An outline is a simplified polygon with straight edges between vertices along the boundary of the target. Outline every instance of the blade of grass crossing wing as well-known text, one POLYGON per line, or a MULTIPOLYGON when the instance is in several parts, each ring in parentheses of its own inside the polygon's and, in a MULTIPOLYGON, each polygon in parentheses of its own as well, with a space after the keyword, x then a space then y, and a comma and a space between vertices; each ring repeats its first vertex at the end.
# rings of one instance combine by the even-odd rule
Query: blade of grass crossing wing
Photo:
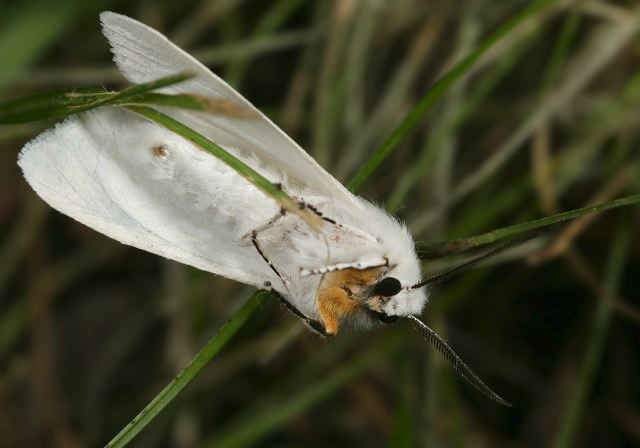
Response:
MULTIPOLYGON (((135 101, 144 101, 149 92, 185 81, 190 78, 190 74, 184 73, 163 78, 147 83, 132 86, 119 92, 113 92, 98 88, 75 88, 35 95, 4 103, 0 105, 0 124, 11 124, 22 123, 49 118, 59 118, 83 112, 103 106, 120 104, 135 101)), ((173 102, 172 97, 164 95, 162 105, 206 109, 206 102, 194 97, 193 101, 187 102, 184 95, 178 95, 173 102), (199 102, 201 107, 196 107, 199 102)))
POLYGON ((155 122, 188 140, 210 153, 225 163, 248 181, 279 203, 286 211, 299 216, 314 228, 319 228, 322 223, 321 219, 315 214, 305 209, 301 209, 295 201, 279 188, 250 167, 213 142, 197 132, 165 114, 151 108, 142 106, 126 106, 127 109, 155 122))
POLYGON ((44 93, 0 104, 0 124, 12 124, 25 123, 50 118, 60 118, 75 114, 92 108, 92 104, 105 98, 113 94, 97 88, 75 88, 66 90, 44 93))

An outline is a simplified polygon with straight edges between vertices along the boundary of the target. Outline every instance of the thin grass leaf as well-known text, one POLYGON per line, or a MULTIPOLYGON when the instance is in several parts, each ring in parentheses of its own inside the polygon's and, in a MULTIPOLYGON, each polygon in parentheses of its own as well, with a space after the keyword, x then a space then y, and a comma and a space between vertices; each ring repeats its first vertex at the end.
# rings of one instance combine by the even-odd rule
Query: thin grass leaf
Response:
POLYGON ((152 106, 173 107, 185 109, 190 109, 205 112, 214 115, 222 115, 233 118, 242 119, 256 118, 257 115, 255 111, 242 106, 230 100, 218 98, 213 98, 195 94, 165 94, 150 92, 126 98, 117 102, 118 106, 152 106))
MULTIPOLYGON (((18 124, 50 118, 59 118, 83 112, 103 106, 131 102, 139 102, 151 91, 170 86, 185 81, 193 76, 188 73, 180 73, 146 83, 134 85, 119 92, 112 92, 99 88, 75 88, 39 94, 0 104, 0 124, 18 124)), ((185 101, 181 95, 174 105, 169 99, 165 100, 165 105, 173 105, 180 107, 185 101)), ((194 100, 194 102, 202 101, 200 108, 206 110, 206 103, 201 100, 194 100)))
POLYGON ((408 114, 399 125, 374 153, 367 163, 362 166, 347 185, 352 191, 359 189, 362 185, 390 154, 400 142, 419 122, 426 113, 430 110, 449 88, 452 84, 469 71, 475 62, 498 41, 509 33, 528 17, 549 6, 554 0, 538 0, 506 22, 479 45, 476 49, 433 85, 414 108, 408 114))
POLYGON ((640 194, 637 194, 605 202, 597 205, 581 208, 510 226, 494 230, 477 236, 424 246, 420 250, 428 257, 441 257, 459 252, 482 245, 493 243, 502 239, 515 236, 527 232, 545 227, 579 217, 621 207, 633 205, 640 203, 640 194))
POLYGON ((109 448, 119 448, 124 447, 158 415, 167 405, 171 403, 220 351, 235 334, 239 331, 255 310, 259 308, 267 294, 263 292, 255 292, 233 317, 211 338, 203 348, 171 382, 117 435, 105 446, 109 448))
POLYGON ((51 118, 60 118, 75 114, 91 108, 92 104, 114 94, 98 88, 74 88, 44 93, 31 96, 4 103, 0 105, 0 125, 5 124, 13 124, 26 123, 51 118))
POLYGON ((152 106, 175 107, 196 110, 204 110, 205 106, 199 96, 188 94, 179 94, 173 95, 153 92, 130 97, 117 103, 120 106, 152 106))
POLYGON ((129 102, 133 98, 139 97, 146 93, 183 82, 194 77, 194 75, 187 72, 186 72, 168 76, 146 83, 136 84, 126 88, 119 92, 115 93, 108 97, 96 102, 95 107, 103 105, 114 105, 129 102))

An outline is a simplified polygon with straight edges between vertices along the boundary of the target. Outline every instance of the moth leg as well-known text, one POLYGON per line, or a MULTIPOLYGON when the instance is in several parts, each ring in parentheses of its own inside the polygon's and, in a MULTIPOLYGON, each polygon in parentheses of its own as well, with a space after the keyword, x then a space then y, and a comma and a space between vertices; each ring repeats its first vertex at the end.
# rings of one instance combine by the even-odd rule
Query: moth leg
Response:
POLYGON ((319 217, 326 222, 335 225, 339 227, 342 227, 342 225, 338 224, 335 220, 328 217, 327 217, 314 206, 308 203, 307 204, 304 200, 300 200, 299 199, 298 204, 301 209, 308 209, 319 217))
POLYGON ((326 332, 331 335, 337 334, 340 322, 343 318, 355 312, 360 307, 360 303, 349 297, 348 292, 344 289, 340 287, 330 287, 324 289, 319 292, 317 299, 320 315, 323 321, 326 332))
POLYGON ((277 268, 271 259, 266 255, 264 251, 261 247, 258 240, 258 231, 254 229, 251 233, 251 241, 254 246, 260 255, 263 259, 269 266, 272 270, 280 279, 285 286, 286 287, 288 283, 285 278, 277 268))
POLYGON ((284 208, 281 208, 277 215, 274 216, 274 217, 264 224, 258 227, 251 231, 251 233, 256 232, 256 233, 260 233, 270 228, 280 219, 286 215, 286 212, 284 208))
POLYGON ((290 302, 286 299, 279 293, 273 289, 271 289, 271 293, 277 297, 282 305, 299 318, 313 331, 319 334, 324 337, 329 336, 322 323, 309 317, 303 313, 290 302))
POLYGON ((264 224, 248 232, 240 239, 245 241, 249 239, 264 261, 268 264, 271 269, 278 277, 287 288, 288 282, 283 274, 278 269, 273 261, 268 257, 258 240, 258 234, 270 228, 281 218, 287 214, 283 207, 281 208, 278 214, 264 224))
POLYGON ((333 219, 326 216, 316 207, 310 204, 299 198, 295 198, 298 200, 298 206, 302 209, 308 209, 319 217, 326 222, 331 224, 336 227, 351 233, 355 236, 359 237, 372 242, 379 242, 376 238, 369 234, 352 226, 348 225, 342 224, 333 219))
MULTIPOLYGON (((290 196, 297 201, 298 208, 303 209, 308 209, 319 217, 323 220, 332 224, 337 225, 336 221, 330 218, 324 216, 322 212, 321 212, 314 206, 305 201, 304 199, 298 196, 292 195, 290 196)), ((276 183, 275 186, 280 190, 284 192, 289 194, 282 183, 276 183)), ((282 216, 286 214, 286 212, 284 209, 280 211, 282 216)))

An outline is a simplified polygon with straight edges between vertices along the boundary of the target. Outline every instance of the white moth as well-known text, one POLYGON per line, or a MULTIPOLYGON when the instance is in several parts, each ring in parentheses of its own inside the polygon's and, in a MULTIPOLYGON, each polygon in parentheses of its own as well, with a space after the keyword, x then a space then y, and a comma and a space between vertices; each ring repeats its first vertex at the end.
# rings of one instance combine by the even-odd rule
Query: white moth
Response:
POLYGON ((164 89, 164 93, 192 93, 223 101, 252 112, 248 117, 173 109, 162 111, 206 136, 274 183, 279 183, 285 192, 324 219, 319 233, 298 216, 282 212, 277 203, 218 159, 171 132, 124 109, 106 108, 75 116, 38 136, 24 147, 18 159, 26 179, 39 196, 57 210, 121 242, 255 287, 272 289, 288 307, 319 333, 334 336, 347 321, 363 327, 407 316, 465 379, 489 397, 506 405, 453 352, 444 341, 417 318, 428 300, 413 239, 405 226, 382 209, 350 193, 264 115, 215 74, 156 31, 126 16, 104 11, 100 16, 104 34, 110 42, 116 64, 129 82, 144 83, 188 70, 196 76, 181 84, 164 89))

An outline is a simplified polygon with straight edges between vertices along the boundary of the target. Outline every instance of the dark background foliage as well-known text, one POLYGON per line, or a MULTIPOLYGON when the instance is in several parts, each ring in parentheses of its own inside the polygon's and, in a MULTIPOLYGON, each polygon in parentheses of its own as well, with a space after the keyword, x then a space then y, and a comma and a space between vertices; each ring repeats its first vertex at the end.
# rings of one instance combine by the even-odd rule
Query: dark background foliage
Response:
MULTIPOLYGON (((420 337, 401 322, 364 334, 352 332, 333 340, 320 340, 270 300, 208 368, 135 442, 138 446, 454 446, 629 446, 640 443, 639 281, 638 210, 629 207, 553 228, 540 241, 525 245, 506 257, 434 289, 424 317, 494 389, 514 403, 511 409, 497 406, 460 381, 420 337)), ((100 33, 97 15, 104 8, 125 13, 161 30, 235 86, 342 181, 347 181, 438 77, 529 1, 417 0, 259 1, 255 0, 94 2, 24 0, 0 4, 0 99, 5 100, 55 88, 86 85, 119 88, 126 85, 111 62, 107 43, 100 33)), ((461 79, 365 185, 362 194, 384 205, 408 223, 418 241, 426 243, 466 236, 639 191, 640 9, 635 1, 557 1, 507 35, 461 79)), ((0 126, 0 446, 103 446, 157 394, 252 292, 244 286, 123 246, 51 210, 27 187, 15 163, 20 146, 53 123, 0 126)), ((438 260, 424 264, 427 272, 445 266, 438 260)))

